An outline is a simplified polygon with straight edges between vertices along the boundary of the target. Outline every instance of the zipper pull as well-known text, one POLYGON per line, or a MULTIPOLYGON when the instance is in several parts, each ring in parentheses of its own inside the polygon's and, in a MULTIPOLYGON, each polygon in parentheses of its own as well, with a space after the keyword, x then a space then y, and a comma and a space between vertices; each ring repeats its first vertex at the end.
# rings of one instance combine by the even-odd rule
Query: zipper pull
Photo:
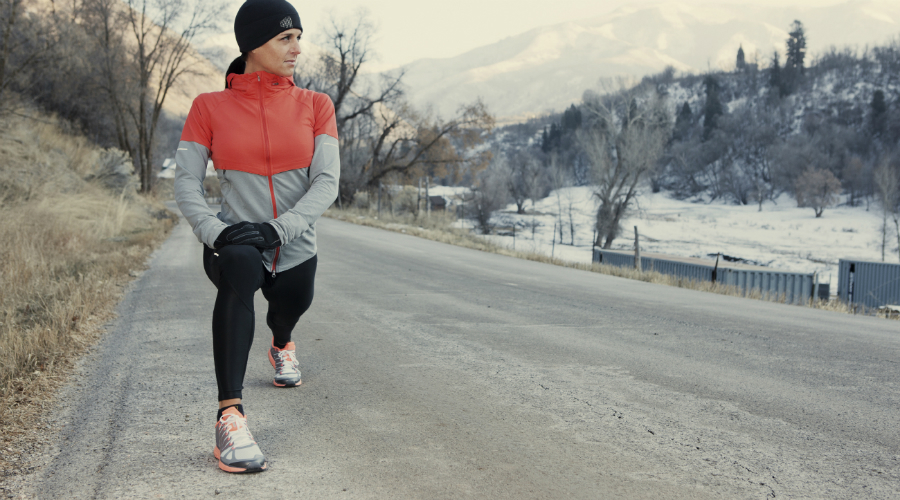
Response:
POLYGON ((259 83, 260 80, 260 75, 258 73, 257 77, 259 83))

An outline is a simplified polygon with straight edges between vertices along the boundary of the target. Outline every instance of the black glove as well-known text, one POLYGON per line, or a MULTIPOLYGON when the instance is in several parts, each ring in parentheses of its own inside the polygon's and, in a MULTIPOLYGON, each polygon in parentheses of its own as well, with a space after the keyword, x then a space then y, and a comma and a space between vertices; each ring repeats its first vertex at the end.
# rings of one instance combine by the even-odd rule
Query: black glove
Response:
POLYGON ((254 223, 243 221, 225 228, 216 239, 214 243, 215 248, 219 249, 227 245, 250 245, 262 250, 274 249, 280 246, 281 242, 277 232, 271 224, 267 223, 254 223))

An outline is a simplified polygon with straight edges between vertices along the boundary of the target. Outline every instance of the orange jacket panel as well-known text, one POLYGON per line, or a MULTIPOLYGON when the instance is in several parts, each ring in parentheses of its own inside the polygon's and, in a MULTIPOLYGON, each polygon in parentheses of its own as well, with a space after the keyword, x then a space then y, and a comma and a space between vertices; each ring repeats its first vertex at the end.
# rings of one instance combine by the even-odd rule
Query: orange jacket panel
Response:
POLYGON ((309 167, 313 156, 315 136, 325 134, 337 139, 334 107, 328 95, 296 87, 291 77, 282 77, 261 71, 244 75, 232 74, 228 76, 229 88, 222 91, 203 94, 195 99, 183 130, 181 141, 195 142, 207 147, 212 152, 212 160, 216 169, 241 171, 259 175, 272 175, 290 170, 309 167))

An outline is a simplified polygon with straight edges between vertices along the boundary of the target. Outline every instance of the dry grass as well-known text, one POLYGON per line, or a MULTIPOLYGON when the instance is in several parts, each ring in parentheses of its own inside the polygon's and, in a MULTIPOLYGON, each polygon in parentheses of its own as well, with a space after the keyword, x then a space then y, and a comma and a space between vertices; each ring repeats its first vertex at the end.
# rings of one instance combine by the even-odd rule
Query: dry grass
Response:
POLYGON ((0 379, 0 461, 0 490, 9 479, 28 471, 27 455, 36 451, 47 433, 41 431, 43 409, 53 391, 70 371, 73 361, 98 338, 103 324, 112 318, 125 285, 144 268, 147 257, 168 233, 174 222, 159 202, 136 195, 131 188, 116 194, 85 178, 94 173, 104 152, 83 138, 63 132, 66 124, 31 110, 32 118, 9 116, 0 119, 0 262, 0 379))
MULTIPOLYGON (((635 269, 595 263, 589 264, 572 262, 536 253, 518 251, 496 245, 466 230, 451 226, 457 219, 451 214, 440 212, 433 213, 430 218, 416 217, 411 214, 392 216, 384 210, 378 218, 372 210, 351 208, 343 210, 332 207, 324 214, 328 217, 360 225, 390 230, 445 243, 498 254, 570 268, 594 272, 629 279, 730 296, 745 297, 750 299, 784 303, 785 297, 763 294, 756 289, 746 294, 737 287, 710 282, 690 279, 664 274, 654 271, 639 271, 635 269)), ((899 319, 897 315, 892 316, 882 313, 856 309, 852 310, 848 305, 838 300, 811 300, 805 305, 812 308, 851 314, 871 314, 883 318, 899 319)))

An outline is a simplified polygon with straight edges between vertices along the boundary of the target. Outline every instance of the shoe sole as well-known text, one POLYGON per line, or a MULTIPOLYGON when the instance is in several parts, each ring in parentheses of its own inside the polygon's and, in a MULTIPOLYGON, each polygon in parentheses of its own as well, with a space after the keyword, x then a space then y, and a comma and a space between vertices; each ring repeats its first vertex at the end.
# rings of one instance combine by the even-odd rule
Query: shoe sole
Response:
MULTIPOLYGON (((273 385, 277 387, 296 387, 302 385, 302 380, 298 380, 295 384, 281 384, 274 380, 273 381, 273 385)), ((272 355, 270 350, 268 353, 268 357, 273 368, 276 368, 276 363, 272 355)))
POLYGON ((218 462, 218 467, 222 470, 226 472, 238 474, 245 473, 253 473, 262 472, 266 470, 268 465, 267 461, 263 462, 262 466, 258 468, 244 468, 234 467, 224 464, 221 460, 220 456, 220 452, 217 446, 214 446, 214 455, 218 462))

